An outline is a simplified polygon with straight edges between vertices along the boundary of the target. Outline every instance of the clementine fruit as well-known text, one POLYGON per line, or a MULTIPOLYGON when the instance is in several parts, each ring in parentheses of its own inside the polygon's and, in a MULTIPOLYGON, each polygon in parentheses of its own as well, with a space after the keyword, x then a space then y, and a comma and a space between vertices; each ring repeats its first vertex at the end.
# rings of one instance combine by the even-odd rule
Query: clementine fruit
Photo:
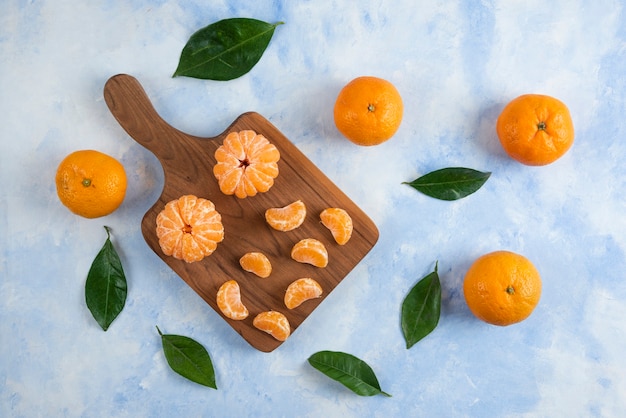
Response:
POLYGON ((302 240, 301 240, 294 245, 291 252, 291 257, 292 259, 301 263, 307 263, 322 268, 326 267, 328 263, 328 253, 323 243, 318 240, 311 238, 307 238, 302 240))
POLYGON ((228 280, 220 286, 217 293, 216 300, 218 306, 221 312, 228 318, 235 320, 242 320, 248 317, 249 312, 245 305, 241 302, 241 294, 239 284, 234 280, 228 280))
POLYGON ((110 214, 120 206, 124 199, 127 186, 127 180, 124 168, 121 163, 111 156, 95 150, 80 150, 70 154, 61 161, 56 173, 56 187, 59 200, 72 212, 86 218, 96 218, 110 214))
POLYGON ((199 261, 210 255, 216 250, 218 243, 224 239, 224 230, 221 220, 221 216, 217 211, 213 203, 209 200, 190 195, 185 195, 167 203, 162 211, 156 217, 156 231, 160 247, 165 255, 172 256, 177 259, 181 259, 189 263, 199 261))
POLYGON ((348 139, 357 145, 368 146, 376 145, 386 141, 394 135, 400 126, 403 114, 403 104, 401 96, 393 84, 386 80, 377 77, 365 76, 356 78, 343 87, 336 100, 334 108, 334 122, 339 131, 348 139))
POLYGON ((300 278, 291 283, 288 287, 285 294, 284 299, 285 306, 289 309, 293 309, 299 306, 306 301, 312 299, 321 297, 323 290, 320 284, 315 280, 311 278, 300 278))
POLYGON ((248 252, 241 257, 239 261, 241 266, 244 271, 250 272, 262 278, 266 278, 270 276, 272 269, 271 263, 267 256, 260 252, 248 252))
POLYGON ((266 332, 279 341, 285 341, 290 335, 291 331, 289 322, 285 315, 277 311, 266 311, 258 314, 253 320, 253 326, 262 331, 266 332))
POLYGON ((298 200, 284 207, 267 209, 265 213, 265 217, 268 224, 273 228, 279 231, 290 231, 299 227, 304 221, 306 217, 306 205, 300 200, 298 200))
POLYGON ((321 212, 320 217, 321 222, 325 227, 329 229, 337 244, 344 245, 348 242, 351 237, 353 230, 353 222, 346 210, 339 208, 327 208, 321 212))
POLYGON ((520 322, 530 315, 538 303, 540 298, 542 285, 540 275, 530 260, 523 256, 509 251, 496 251, 484 255, 475 260, 465 275, 463 287, 465 299, 470 310, 476 317, 490 324, 505 326, 520 322))
POLYGON ((505 106, 497 120, 496 129, 498 137, 506 153, 514 159, 526 165, 537 166, 547 165, 555 161, 566 153, 572 145, 574 140, 574 128, 570 113, 566 105, 556 98, 544 95, 534 94, 527 94, 515 98, 505 106))
POLYGON ((226 195, 234 195, 240 198, 244 198, 255 195, 259 192, 267 192, 272 186, 279 172, 277 163, 280 158, 280 151, 262 135, 250 130, 246 130, 239 132, 232 132, 227 135, 222 144, 215 152, 216 163, 213 169, 213 173, 218 181, 220 189, 226 195))

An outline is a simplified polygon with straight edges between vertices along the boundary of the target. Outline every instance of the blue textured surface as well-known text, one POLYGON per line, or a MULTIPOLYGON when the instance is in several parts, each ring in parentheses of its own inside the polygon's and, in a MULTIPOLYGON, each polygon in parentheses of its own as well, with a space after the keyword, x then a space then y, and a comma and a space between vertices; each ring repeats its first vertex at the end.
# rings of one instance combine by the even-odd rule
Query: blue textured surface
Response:
POLYGON ((372 417, 436 416, 445 417, 626 417, 626 168, 626 17, 623 2, 610 0, 482 2, 398 1, 323 2, 303 1, 214 2, 188 1, 37 1, 3 0, 0 5, 0 139, 0 417, 169 417, 173 416, 372 417), (268 118, 374 219, 380 230, 380 242, 286 343, 268 355, 249 346, 147 247, 140 232, 141 217, 159 196, 164 177, 155 157, 128 137, 110 115, 101 93, 108 77, 123 72, 137 76, 163 117, 181 130, 201 136, 216 136, 242 112, 254 110, 268 118), (532 260, 544 278, 541 303, 527 321, 504 329, 485 324, 471 316, 462 296, 462 277, 475 257, 498 248, 520 252, 532 260), (252 17, 270 22, 283 21, 261 61, 248 75, 225 83, 171 77, 186 39, 200 27, 228 17, 252 17), (576 127, 576 143, 564 157, 548 167, 526 167, 506 157, 495 136, 495 120, 506 102, 523 93, 547 93, 568 104, 576 127), (130 186, 120 210, 105 218, 89 220, 76 217, 58 202, 53 178, 60 159, 76 149, 97 149, 118 158, 126 167, 130 186), (341 137, 332 121, 332 107, 340 87, 359 75, 375 75, 392 81, 405 99, 405 118, 395 138, 375 148, 356 147, 341 137), (129 293, 126 308, 105 334, 98 327, 84 304, 84 283, 89 266, 107 236, 102 225, 109 225, 128 277, 129 293), (398 317, 403 297, 417 280, 432 270, 438 259, 443 291, 442 317, 436 331, 406 351, 398 317), (349 352, 368 362, 391 397, 361 398, 314 370, 306 361, 311 353, 325 349, 349 352), (190 336, 206 346, 214 360, 219 391, 198 386, 172 373, 164 360, 155 324, 165 332, 190 336), (464 166, 494 173, 482 189, 460 202, 443 202, 428 198, 400 183, 445 166, 464 166))

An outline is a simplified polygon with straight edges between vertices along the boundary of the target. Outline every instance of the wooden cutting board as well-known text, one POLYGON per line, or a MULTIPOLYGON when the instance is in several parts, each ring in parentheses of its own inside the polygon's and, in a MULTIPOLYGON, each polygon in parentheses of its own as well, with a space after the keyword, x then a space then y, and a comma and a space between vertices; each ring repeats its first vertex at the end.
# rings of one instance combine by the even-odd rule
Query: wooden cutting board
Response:
MULTIPOLYGON (((252 326, 253 318, 262 311, 275 310, 284 313, 288 319, 293 333, 297 328, 362 259, 373 247, 378 239, 378 230, 369 217, 333 183, 275 127, 259 114, 251 112, 241 115, 221 134, 213 138, 202 138, 186 134, 172 127, 159 116, 139 82, 130 75, 120 74, 109 79, 104 88, 105 101, 116 120, 133 139, 156 155, 162 165, 164 173, 164 187, 160 197, 144 216, 141 226, 143 235, 148 245, 168 265, 251 345, 261 351, 270 352, 282 343, 252 326), (213 254, 199 262, 189 263, 166 256, 161 251, 156 234, 156 218, 167 202, 186 194, 192 194, 212 201, 222 216, 226 236, 213 254), (250 129, 264 136, 280 150, 279 174, 273 187, 267 192, 243 199, 222 194, 212 171, 215 162, 214 153, 228 133, 250 129), (288 232, 275 231, 266 224, 264 216, 265 210, 272 207, 281 207, 300 199, 307 207, 307 218, 299 228, 288 232), (244 321, 234 321, 223 316, 216 303, 216 294, 221 284, 230 279, 236 280, 240 284, 243 302, 251 313, 244 321), (337 245, 328 230, 320 223, 319 213, 328 206, 344 208, 353 218, 354 230, 351 240, 344 246, 337 245), (319 268, 291 260, 290 253, 292 246, 302 238, 316 238, 324 243, 329 253, 329 265, 325 268, 319 268), (284 293, 290 282, 302 277, 311 277, 319 282, 324 292, 322 298, 310 300, 292 310, 286 308, 283 301, 284 293), (241 269, 239 259, 245 252, 260 251, 266 254, 272 263, 273 270, 270 278, 262 279, 241 269)), ((341 313, 341 301, 337 301, 337 315, 341 313)))

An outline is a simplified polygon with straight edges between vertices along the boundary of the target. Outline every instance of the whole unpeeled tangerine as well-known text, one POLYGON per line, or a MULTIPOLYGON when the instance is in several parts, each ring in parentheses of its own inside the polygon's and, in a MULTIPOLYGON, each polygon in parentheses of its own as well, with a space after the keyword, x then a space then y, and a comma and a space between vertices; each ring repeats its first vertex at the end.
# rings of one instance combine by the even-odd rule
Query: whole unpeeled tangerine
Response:
POLYGON ((336 127, 345 137, 357 145, 368 146, 377 145, 388 140, 395 134, 399 127, 403 116, 403 104, 401 96, 392 83, 380 78, 368 76, 363 76, 355 79, 348 83, 340 92, 336 100, 334 108, 334 119, 336 127))
POLYGON ((463 285, 464 297, 471 312, 480 319, 490 324, 504 326, 513 324, 524 320, 530 315, 537 305, 541 295, 542 284, 540 274, 530 260, 523 256, 509 251, 495 251, 484 255, 475 260, 466 273, 463 285))
POLYGON ((124 168, 121 163, 114 158, 101 152, 93 150, 80 150, 69 154, 60 164, 57 170, 55 179, 58 197, 63 204, 76 214, 88 218, 102 217, 111 213, 119 207, 124 199, 127 186, 127 180, 124 168))
POLYGON ((550 96, 535 94, 527 94, 515 98, 505 106, 497 120, 496 129, 498 137, 506 153, 512 158, 526 165, 537 166, 547 165, 555 161, 565 154, 573 144, 574 138, 574 126, 567 106, 559 100, 550 96))

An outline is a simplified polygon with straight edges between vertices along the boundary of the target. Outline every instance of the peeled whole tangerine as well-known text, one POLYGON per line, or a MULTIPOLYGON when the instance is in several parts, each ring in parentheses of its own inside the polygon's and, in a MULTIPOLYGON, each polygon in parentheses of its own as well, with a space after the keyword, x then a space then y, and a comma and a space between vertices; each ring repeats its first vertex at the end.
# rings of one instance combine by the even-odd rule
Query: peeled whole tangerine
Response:
POLYGON ((220 215, 211 201, 191 195, 185 195, 167 203, 162 211, 156 217, 156 233, 160 247, 165 255, 184 260, 189 263, 199 261, 213 253, 224 237, 224 230, 220 215))
POLYGON ((266 192, 274 185, 274 179, 279 175, 278 164, 280 154, 279 150, 262 135, 250 130, 244 130, 239 132, 232 132, 227 135, 222 144, 215 152, 216 163, 213 168, 213 173, 218 181, 220 189, 226 195, 234 195, 240 198, 244 198, 255 195, 259 192, 266 192))

